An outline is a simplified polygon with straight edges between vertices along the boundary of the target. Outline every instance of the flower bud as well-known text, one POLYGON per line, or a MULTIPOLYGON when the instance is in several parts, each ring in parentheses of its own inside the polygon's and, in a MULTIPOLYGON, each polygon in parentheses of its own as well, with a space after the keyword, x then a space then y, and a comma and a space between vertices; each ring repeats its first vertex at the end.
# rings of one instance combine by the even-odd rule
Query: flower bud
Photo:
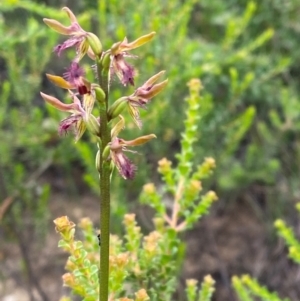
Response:
POLYGON ((108 110, 108 116, 109 120, 113 119, 120 115, 124 109, 127 105, 127 98, 125 97, 123 97, 117 100, 112 104, 108 110))
POLYGON ((74 271, 77 267, 77 265, 69 259, 68 259, 65 266, 65 269, 69 271, 74 271))
POLYGON ((75 284, 75 278, 73 274, 69 273, 65 273, 62 277, 64 285, 72 288, 75 284))
POLYGON ((189 81, 187 85, 188 85, 191 91, 192 92, 198 94, 199 94, 200 90, 204 88, 203 87, 201 81, 198 79, 194 78, 189 81))
POLYGON ((100 135, 100 125, 98 121, 94 115, 89 115, 87 120, 85 121, 86 123, 86 125, 91 134, 98 136, 100 135))
POLYGON ((102 64, 103 68, 108 70, 110 67, 111 58, 110 57, 110 53, 106 53, 103 57, 102 60, 102 64))
POLYGON ((139 263, 138 265, 137 261, 133 268, 133 271, 134 275, 138 277, 138 275, 139 277, 142 273, 139 263))
POLYGON ((161 159, 158 163, 158 171, 161 173, 169 172, 171 169, 172 162, 165 158, 161 159))
POLYGON ((206 157, 204 162, 205 162, 210 169, 214 169, 216 166, 215 159, 211 157, 206 157))
POLYGON ((95 93, 97 101, 100 103, 103 103, 105 101, 106 97, 105 92, 101 88, 97 86, 97 87, 94 88, 95 93))
POLYGON ((100 172, 101 167, 100 162, 100 150, 97 151, 99 152, 97 152, 95 161, 96 169, 100 172))
POLYGON ((196 195, 198 193, 202 190, 202 186, 201 181, 195 180, 191 180, 187 187, 187 189, 192 195, 196 195))
POLYGON ((155 226, 155 230, 156 229, 160 232, 165 231, 163 230, 165 227, 165 220, 163 218, 159 217, 155 217, 154 219, 153 217, 153 222, 155 226))
POLYGON ((125 214, 123 222, 125 226, 134 226, 136 222, 135 219, 135 214, 125 214))
POLYGON ((115 166, 112 160, 110 166, 111 177, 110 175, 110 180, 112 180, 112 176, 114 169, 115 166))
POLYGON ((145 184, 143 187, 143 191, 147 194, 152 194, 156 192, 156 189, 154 184, 152 183, 147 183, 149 184, 145 184))
POLYGON ((102 156, 103 159, 106 160, 110 154, 110 145, 106 145, 106 146, 103 151, 102 156))
POLYGON ((116 256, 115 261, 116 266, 120 269, 124 269, 127 263, 129 258, 129 254, 127 253, 121 253, 116 256))
POLYGON ((145 289, 140 289, 139 291, 135 293, 136 298, 135 301, 144 301, 149 300, 149 297, 145 289))
POLYGON ((281 228, 285 225, 284 224, 283 220, 279 219, 278 219, 274 222, 274 226, 277 228, 281 228))
POLYGON ((60 233, 62 233, 69 232, 73 227, 74 229, 75 225, 72 221, 71 222, 67 216, 63 216, 58 218, 57 218, 53 221, 56 227, 55 228, 56 231, 60 233))
POLYGON ((218 198, 215 192, 213 191, 208 191, 206 195, 208 197, 213 201, 217 201, 218 199, 218 198))
POLYGON ((96 56, 100 57, 100 56, 102 52, 102 45, 98 37, 94 34, 90 32, 88 32, 87 35, 87 40, 89 44, 89 45, 93 51, 96 56))
POLYGON ((289 249, 289 254, 291 258, 299 257, 299 253, 296 246, 291 246, 289 249))
POLYGON ((86 218, 88 217, 84 218, 81 219, 79 224, 78 225, 81 229, 86 230, 86 231, 92 228, 93 227, 92 222, 90 219, 91 218, 86 218))
POLYGON ((244 284, 248 284, 251 283, 251 279, 249 275, 247 274, 246 274, 242 276, 241 279, 244 284))
POLYGON ((213 285, 215 284, 215 280, 210 276, 212 275, 206 275, 204 278, 204 282, 212 286, 213 285))
POLYGON ((186 281, 186 285, 189 287, 195 287, 197 285, 198 281, 195 279, 187 279, 186 281))

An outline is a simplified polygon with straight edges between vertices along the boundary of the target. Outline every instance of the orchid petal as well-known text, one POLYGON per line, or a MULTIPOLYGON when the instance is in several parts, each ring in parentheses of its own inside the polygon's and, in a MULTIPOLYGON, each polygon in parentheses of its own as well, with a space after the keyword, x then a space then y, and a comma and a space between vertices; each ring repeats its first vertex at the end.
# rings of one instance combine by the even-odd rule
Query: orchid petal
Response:
POLYGON ((53 83, 58 86, 64 89, 74 89, 75 87, 75 86, 71 84, 63 78, 62 77, 49 74, 46 74, 47 78, 53 83))
POLYGON ((133 140, 127 141, 123 139, 119 139, 119 141, 120 145, 125 146, 138 146, 146 143, 151 140, 158 137, 155 136, 157 135, 151 134, 143 136, 137 138, 133 140))
POLYGON ((125 120, 122 115, 119 115, 120 120, 118 122, 112 129, 111 131, 111 135, 112 139, 117 137, 120 132, 125 126, 125 120))
POLYGON ((64 7, 61 9, 67 13, 69 18, 72 23, 78 23, 76 16, 75 16, 71 10, 67 7, 64 7))
POLYGON ((44 23, 50 27, 50 28, 59 33, 63 35, 70 35, 74 33, 74 31, 72 27, 70 26, 65 26, 58 21, 53 19, 51 19, 43 18, 44 23))
POLYGON ((132 50, 139 47, 152 40, 156 33, 154 32, 152 32, 148 34, 141 37, 140 37, 134 41, 130 43, 128 43, 124 41, 119 45, 119 51, 124 52, 131 50, 132 50))
POLYGON ((141 129, 142 125, 142 124, 139 111, 137 107, 130 104, 130 103, 129 101, 128 106, 129 112, 131 116, 132 117, 135 124, 136 124, 139 129, 141 129))
POLYGON ((156 82, 159 77, 165 73, 165 70, 161 71, 153 76, 145 82, 143 86, 151 86, 156 82))
POLYGON ((54 97, 41 92, 40 93, 40 94, 45 101, 57 109, 61 111, 72 112, 75 110, 77 105, 74 105, 74 103, 70 104, 66 104, 62 102, 58 99, 54 97))
POLYGON ((75 142, 76 142, 81 138, 84 133, 86 129, 86 125, 84 121, 82 120, 84 119, 80 119, 76 124, 76 129, 75 142))

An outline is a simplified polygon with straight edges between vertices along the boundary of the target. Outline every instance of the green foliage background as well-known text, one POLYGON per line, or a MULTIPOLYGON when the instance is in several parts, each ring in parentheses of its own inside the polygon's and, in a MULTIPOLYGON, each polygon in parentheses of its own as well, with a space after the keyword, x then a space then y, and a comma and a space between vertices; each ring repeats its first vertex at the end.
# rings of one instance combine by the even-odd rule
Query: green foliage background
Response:
MULTIPOLYGON (((218 166, 211 182, 225 207, 243 198, 249 199, 263 219, 271 222, 278 216, 293 217, 292 203, 299 198, 300 125, 299 78, 300 55, 299 19, 300 1, 273 0, 255 1, 237 0, 133 1, 91 1, 65 1, 62 5, 69 5, 78 16, 83 28, 97 31, 106 48, 127 36, 129 41, 152 30, 158 32, 154 42, 144 47, 138 59, 133 62, 140 71, 136 81, 138 85, 150 76, 163 69, 167 70, 169 85, 165 92, 152 101, 150 110, 143 112, 144 127, 141 134, 131 123, 127 125, 128 139, 139 135, 154 132, 159 138, 142 149, 134 159, 139 169, 137 178, 131 182, 125 182, 116 176, 114 180, 113 212, 116 220, 121 220, 129 205, 134 203, 143 184, 150 181, 157 182, 156 162, 167 154, 171 159, 179 149, 179 134, 183 129, 184 111, 183 98, 187 90, 186 83, 193 77, 200 78, 204 86, 203 116, 199 121, 199 139, 195 148, 195 163, 199 164, 205 156, 214 157, 218 166)), ((44 75, 46 69, 52 73, 61 74, 65 66, 52 54, 52 46, 59 42, 59 36, 42 24, 42 17, 55 18, 65 22, 65 15, 59 10, 62 4, 58 1, 1 0, 0 9, 0 165, 0 202, 13 195, 16 201, 3 221, 4 229, 9 229, 13 223, 17 234, 24 226, 16 222, 28 215, 34 216, 30 223, 30 229, 35 228, 37 236, 47 220, 47 199, 49 187, 37 181, 44 170, 63 170, 67 190, 77 195, 72 173, 79 168, 86 182, 97 192, 97 175, 93 168, 95 152, 88 137, 74 147, 71 137, 58 138, 56 133, 57 121, 64 116, 44 105, 38 93, 42 90, 62 98, 63 94, 46 82, 44 75)), ((116 99, 128 90, 120 89, 112 96, 116 99)), ((114 231, 120 229, 122 223, 116 223, 114 231)), ((10 231, 3 230, 8 239, 10 231)))

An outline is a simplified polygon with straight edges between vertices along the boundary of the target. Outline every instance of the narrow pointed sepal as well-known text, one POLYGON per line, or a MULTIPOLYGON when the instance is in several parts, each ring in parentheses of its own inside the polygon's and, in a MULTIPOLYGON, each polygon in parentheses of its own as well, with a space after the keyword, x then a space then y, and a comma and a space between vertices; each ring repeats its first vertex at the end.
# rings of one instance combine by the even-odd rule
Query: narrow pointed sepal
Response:
POLYGON ((74 33, 74 30, 69 26, 65 26, 58 21, 53 19, 51 19, 43 18, 44 23, 53 30, 63 35, 70 35, 74 33))
POLYGON ((64 89, 74 89, 75 87, 75 85, 73 85, 69 82, 67 81, 62 77, 49 74, 46 74, 47 78, 53 83, 57 86, 64 89))
POLYGON ((67 104, 66 104, 62 102, 58 99, 50 95, 46 94, 42 92, 40 92, 40 94, 44 100, 52 106, 61 111, 70 112, 71 112, 75 109, 74 104, 75 103, 67 104))
POLYGON ((137 139, 127 141, 123 139, 119 139, 119 141, 120 145, 128 147, 127 146, 133 147, 131 146, 137 146, 142 145, 146 143, 155 138, 157 138, 155 134, 148 134, 150 135, 146 135, 136 138, 137 139))
POLYGON ((112 129, 111 131, 111 135, 112 139, 117 137, 119 135, 120 131, 124 129, 125 125, 125 120, 123 116, 121 115, 119 115, 120 120, 118 121, 112 129))

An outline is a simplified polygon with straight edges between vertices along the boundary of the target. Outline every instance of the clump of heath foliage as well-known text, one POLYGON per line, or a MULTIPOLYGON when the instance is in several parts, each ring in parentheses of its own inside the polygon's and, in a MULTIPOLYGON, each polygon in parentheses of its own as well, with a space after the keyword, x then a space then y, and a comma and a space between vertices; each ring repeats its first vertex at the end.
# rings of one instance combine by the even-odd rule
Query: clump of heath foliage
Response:
MULTIPOLYGON (((244 275, 240 277, 234 276, 232 278, 232 284, 238 296, 241 301, 250 301, 254 300, 269 301, 292 301, 288 298, 281 298, 278 293, 272 292, 262 285, 255 279, 248 275, 244 275)), ((300 241, 296 237, 295 231, 290 227, 281 219, 277 219, 274 224, 277 233, 283 240, 288 249, 288 255, 291 260, 298 264, 300 263, 300 241)), ((300 212, 300 203, 297 203, 296 208, 297 211, 300 212)))
MULTIPOLYGON (((124 300, 172 300, 172 295, 175 291, 177 284, 176 280, 183 254, 183 244, 179 235, 193 226, 203 215, 207 214, 212 204, 218 199, 213 191, 203 192, 201 180, 209 177, 215 167, 215 161, 211 158, 205 158, 202 164, 195 167, 190 163, 194 156, 193 147, 195 133, 198 129, 196 125, 199 114, 201 99, 200 93, 201 85, 198 80, 191 80, 189 84, 190 92, 187 102, 185 126, 181 141, 181 152, 177 154, 178 162, 177 166, 172 167, 172 162, 164 158, 158 162, 158 171, 162 177, 163 184, 158 189, 152 182, 144 185, 140 198, 141 203, 151 206, 156 211, 153 220, 154 230, 144 235, 136 221, 134 214, 125 214, 123 221, 125 234, 121 237, 116 235, 111 235, 109 262, 110 275, 109 288, 109 300, 119 299, 124 300), (130 296, 130 299, 124 298, 123 295, 130 296)), ((75 225, 64 216, 55 220, 56 229, 61 235, 59 246, 71 254, 66 264, 67 273, 63 277, 64 284, 72 289, 73 293, 78 294, 85 300, 95 300, 98 295, 98 275, 99 257, 98 252, 99 246, 94 227, 88 218, 84 218, 78 225, 84 237, 83 241, 75 240, 75 225)), ((199 288, 196 280, 187 280, 187 286, 186 291, 188 300, 210 300, 214 289, 214 281, 208 274, 199 288)), ((70 300, 66 298, 62 300, 70 300)))

